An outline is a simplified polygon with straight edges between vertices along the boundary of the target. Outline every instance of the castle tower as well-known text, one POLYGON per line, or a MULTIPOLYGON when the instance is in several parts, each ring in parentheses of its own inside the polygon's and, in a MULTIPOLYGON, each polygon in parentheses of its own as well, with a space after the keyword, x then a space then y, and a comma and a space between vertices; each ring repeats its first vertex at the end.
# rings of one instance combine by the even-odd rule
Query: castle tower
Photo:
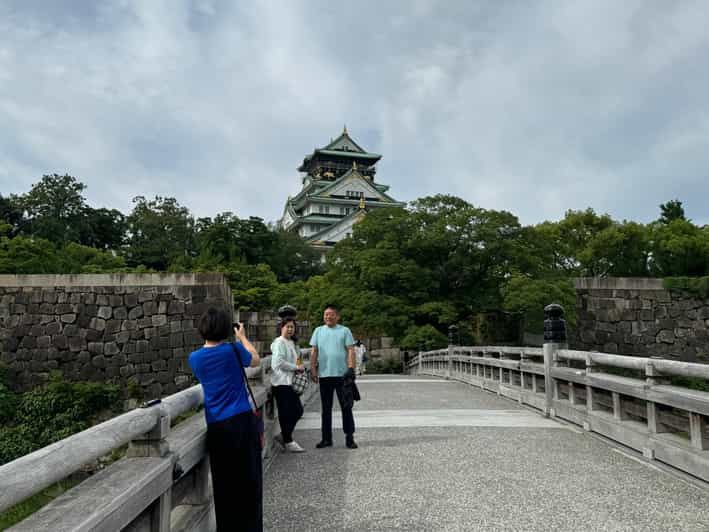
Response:
POLYGON ((305 158, 297 170, 304 173, 302 180, 303 188, 296 196, 287 200, 280 223, 281 227, 287 230, 296 231, 313 246, 324 251, 351 234, 353 225, 372 209, 387 206, 405 206, 403 202, 398 202, 385 193, 390 187, 375 182, 376 163, 381 159, 381 155, 367 152, 352 139, 345 126, 341 135, 322 148, 316 149, 305 158))

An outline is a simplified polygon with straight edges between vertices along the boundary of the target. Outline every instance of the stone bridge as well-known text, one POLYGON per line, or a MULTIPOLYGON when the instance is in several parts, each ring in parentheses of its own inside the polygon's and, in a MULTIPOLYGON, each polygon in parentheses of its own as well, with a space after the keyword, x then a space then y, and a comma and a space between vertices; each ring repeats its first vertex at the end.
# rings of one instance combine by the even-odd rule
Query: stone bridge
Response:
MULTIPOLYGON (((364 377, 358 380, 363 398, 355 407, 359 450, 346 450, 341 436, 330 449, 315 450, 319 435, 319 403, 314 385, 310 387, 310 401, 294 436, 308 449, 305 454, 281 454, 269 446, 265 451, 264 525, 266 530, 646 530, 709 531, 709 393, 691 390, 668 380, 673 376, 709 379, 708 365, 567 350, 563 344, 550 342, 542 348, 457 347, 417 354, 407 365, 407 375, 364 377)), ((129 454, 45 506, 11 530, 160 530, 214 530, 202 415, 196 415, 171 428, 169 421, 203 400, 198 385, 163 399, 159 405, 135 410, 0 467, 0 511, 70 474, 83 464, 129 442, 129 454)), ((266 415, 268 436, 273 436, 277 422, 267 387, 269 360, 249 372, 257 387, 257 401, 266 415)))

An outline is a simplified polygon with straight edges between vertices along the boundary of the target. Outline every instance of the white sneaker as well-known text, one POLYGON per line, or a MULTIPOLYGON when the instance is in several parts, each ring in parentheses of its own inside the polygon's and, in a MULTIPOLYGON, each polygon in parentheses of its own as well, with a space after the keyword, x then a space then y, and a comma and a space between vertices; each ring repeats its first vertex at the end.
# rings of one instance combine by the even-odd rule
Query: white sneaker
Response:
POLYGON ((298 453, 305 452, 305 449, 300 446, 297 442, 293 441, 290 442, 286 444, 285 445, 285 450, 288 452, 298 453))

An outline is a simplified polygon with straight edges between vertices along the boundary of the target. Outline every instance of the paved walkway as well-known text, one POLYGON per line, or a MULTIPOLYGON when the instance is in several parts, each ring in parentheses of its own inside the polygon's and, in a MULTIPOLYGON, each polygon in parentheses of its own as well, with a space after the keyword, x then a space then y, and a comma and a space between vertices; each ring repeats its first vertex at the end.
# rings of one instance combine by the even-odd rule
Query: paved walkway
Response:
POLYGON ((366 376, 357 381, 363 397, 355 408, 357 450, 346 450, 338 411, 333 413, 335 447, 317 451, 314 446, 319 440, 319 396, 309 404, 294 436, 308 451, 302 454, 279 454, 265 476, 264 510, 266 531, 347 530, 355 531, 388 530, 434 531, 439 530, 582 531, 709 531, 709 492, 568 425, 549 420, 508 400, 460 383, 431 378, 396 376, 366 376))

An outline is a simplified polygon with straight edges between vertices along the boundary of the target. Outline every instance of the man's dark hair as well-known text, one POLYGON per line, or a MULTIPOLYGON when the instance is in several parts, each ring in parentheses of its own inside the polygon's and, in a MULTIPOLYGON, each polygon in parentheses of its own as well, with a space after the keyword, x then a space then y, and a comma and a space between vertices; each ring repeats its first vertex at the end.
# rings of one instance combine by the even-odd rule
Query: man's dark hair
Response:
POLYGON ((229 337, 232 332, 232 327, 229 315, 222 309, 210 307, 201 315, 198 325, 198 330, 200 334, 205 340, 212 341, 220 341, 229 337))
POLYGON ((334 304, 327 304, 324 310, 325 311, 329 309, 331 309, 335 311, 339 316, 340 313, 339 308, 334 304))

